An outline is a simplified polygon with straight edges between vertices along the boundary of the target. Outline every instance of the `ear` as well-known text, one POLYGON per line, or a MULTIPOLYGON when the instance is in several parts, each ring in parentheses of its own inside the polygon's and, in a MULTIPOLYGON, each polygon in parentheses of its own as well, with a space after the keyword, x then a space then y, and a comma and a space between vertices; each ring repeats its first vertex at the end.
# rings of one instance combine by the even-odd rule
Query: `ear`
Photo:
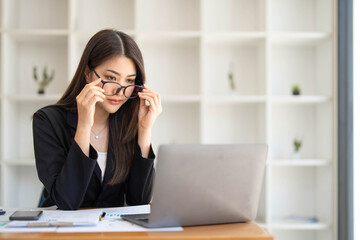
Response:
POLYGON ((92 72, 88 66, 86 66, 84 73, 87 84, 88 83, 92 82, 92 80, 91 75, 92 77, 92 72))

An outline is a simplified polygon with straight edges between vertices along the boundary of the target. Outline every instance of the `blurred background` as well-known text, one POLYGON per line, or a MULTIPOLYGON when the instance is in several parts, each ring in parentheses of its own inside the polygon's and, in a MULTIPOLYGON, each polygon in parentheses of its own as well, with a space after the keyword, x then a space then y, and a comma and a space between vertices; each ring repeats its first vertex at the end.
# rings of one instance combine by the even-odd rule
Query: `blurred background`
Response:
POLYGON ((338 149, 338 71, 337 18, 338 4, 335 0, 87 0, 0 0, 0 70, 1 178, 0 205, 8 207, 36 207, 39 201, 42 186, 37 177, 32 142, 31 116, 38 108, 57 102, 73 77, 84 48, 91 36, 101 29, 112 28, 125 32, 135 39, 143 54, 148 86, 161 94, 163 102, 163 112, 154 126, 152 143, 156 152, 160 144, 179 143, 268 143, 270 147, 261 199, 256 222, 274 235, 276 239, 301 239, 314 240, 337 239, 338 149))

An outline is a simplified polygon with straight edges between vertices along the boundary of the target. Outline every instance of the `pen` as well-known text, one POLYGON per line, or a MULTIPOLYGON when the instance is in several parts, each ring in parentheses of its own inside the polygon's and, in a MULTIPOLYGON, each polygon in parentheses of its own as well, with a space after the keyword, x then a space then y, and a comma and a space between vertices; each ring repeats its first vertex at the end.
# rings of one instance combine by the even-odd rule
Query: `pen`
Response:
POLYGON ((106 212, 103 212, 101 216, 99 217, 101 222, 102 221, 103 221, 106 214, 106 212))
POLYGON ((32 223, 27 223, 26 227, 50 227, 67 226, 71 226, 75 225, 71 222, 30 222, 32 223))

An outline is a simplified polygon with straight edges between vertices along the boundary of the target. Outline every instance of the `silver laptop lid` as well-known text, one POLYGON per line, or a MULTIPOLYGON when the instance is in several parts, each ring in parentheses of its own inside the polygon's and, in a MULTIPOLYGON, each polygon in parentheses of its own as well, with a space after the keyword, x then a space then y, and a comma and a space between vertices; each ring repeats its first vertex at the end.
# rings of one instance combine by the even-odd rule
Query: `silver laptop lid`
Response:
POLYGON ((242 144, 220 145, 202 145, 162 145, 159 149, 153 192, 153 197, 149 225, 153 227, 175 226, 179 225, 184 226, 235 222, 250 221, 255 220, 261 190, 268 148, 266 144, 242 144))

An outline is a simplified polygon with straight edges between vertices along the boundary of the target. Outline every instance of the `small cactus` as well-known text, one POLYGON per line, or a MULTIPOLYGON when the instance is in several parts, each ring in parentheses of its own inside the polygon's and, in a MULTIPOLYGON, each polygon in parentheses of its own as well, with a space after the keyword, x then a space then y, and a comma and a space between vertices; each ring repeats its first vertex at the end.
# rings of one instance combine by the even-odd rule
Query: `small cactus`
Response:
POLYGON ((54 76, 55 72, 56 71, 52 70, 50 76, 47 69, 47 66, 44 67, 42 76, 42 80, 39 80, 37 72, 37 68, 35 65, 33 68, 33 77, 35 81, 38 85, 39 86, 39 90, 38 92, 39 94, 43 94, 46 86, 52 81, 54 76))
POLYGON ((229 82, 231 90, 234 91, 235 91, 235 85, 233 73, 233 63, 230 63, 230 69, 228 75, 229 82))
POLYGON ((292 94, 295 95, 300 95, 300 86, 296 84, 297 85, 293 85, 292 88, 292 94))
POLYGON ((302 141, 300 140, 295 139, 293 143, 294 144, 294 148, 295 152, 299 152, 300 149, 302 145, 302 141))

